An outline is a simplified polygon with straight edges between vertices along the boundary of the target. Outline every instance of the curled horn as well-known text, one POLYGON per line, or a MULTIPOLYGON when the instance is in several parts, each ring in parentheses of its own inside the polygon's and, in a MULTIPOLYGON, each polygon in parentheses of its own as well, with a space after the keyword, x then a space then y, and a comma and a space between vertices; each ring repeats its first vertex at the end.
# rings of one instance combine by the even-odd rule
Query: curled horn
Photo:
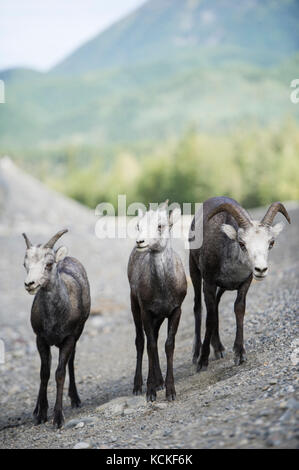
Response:
POLYGON ((30 241, 25 233, 22 233, 23 238, 24 237, 27 248, 28 250, 32 245, 31 241, 30 241))
POLYGON ((291 221, 288 213, 286 209, 281 202, 275 202, 271 204, 261 222, 261 224, 267 226, 271 226, 275 217, 277 214, 279 212, 283 214, 287 220, 290 225, 291 221))
POLYGON ((238 206, 233 205, 229 203, 223 203, 214 209, 209 215, 208 220, 209 220, 214 216, 219 213, 225 211, 227 212, 234 217, 240 227, 245 229, 249 227, 251 224, 251 222, 247 214, 244 209, 238 206))
POLYGON ((53 248, 58 239, 67 232, 68 232, 68 229, 65 229, 60 231, 49 240, 44 246, 44 248, 53 248))

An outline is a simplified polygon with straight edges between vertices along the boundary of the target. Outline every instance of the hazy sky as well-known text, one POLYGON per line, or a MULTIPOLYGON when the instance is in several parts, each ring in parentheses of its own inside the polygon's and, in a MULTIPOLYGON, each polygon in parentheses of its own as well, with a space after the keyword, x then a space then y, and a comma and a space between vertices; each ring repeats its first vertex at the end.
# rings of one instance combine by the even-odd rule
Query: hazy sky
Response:
POLYGON ((99 32, 143 3, 145 0, 0 0, 0 69, 18 66, 23 66, 46 70, 55 64, 82 43, 95 35, 99 32))

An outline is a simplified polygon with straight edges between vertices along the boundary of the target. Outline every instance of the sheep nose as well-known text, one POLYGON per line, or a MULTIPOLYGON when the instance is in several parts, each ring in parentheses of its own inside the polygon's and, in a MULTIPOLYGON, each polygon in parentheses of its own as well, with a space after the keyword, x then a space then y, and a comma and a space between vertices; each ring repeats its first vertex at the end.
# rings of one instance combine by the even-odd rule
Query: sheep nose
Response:
POLYGON ((28 283, 24 282, 26 283, 24 283, 26 288, 32 287, 34 285, 34 281, 32 281, 28 283))
POLYGON ((256 267, 254 268, 257 273, 261 274, 265 274, 268 269, 268 267, 263 268, 263 269, 256 267))
POLYGON ((136 241, 137 245, 139 245, 144 244, 144 240, 138 240, 136 241))

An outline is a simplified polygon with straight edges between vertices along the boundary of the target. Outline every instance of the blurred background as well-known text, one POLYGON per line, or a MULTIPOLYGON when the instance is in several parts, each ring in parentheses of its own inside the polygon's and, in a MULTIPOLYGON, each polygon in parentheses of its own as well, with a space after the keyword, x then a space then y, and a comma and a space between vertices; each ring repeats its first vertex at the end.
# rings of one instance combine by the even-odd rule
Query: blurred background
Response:
POLYGON ((291 81, 299 77, 299 0, 293 0, 163 0, 112 0, 108 3, 101 0, 45 0, 41 3, 37 0, 0 0, 0 79, 4 81, 6 102, 0 105, 0 156, 9 155, 16 164, 49 186, 92 208, 102 201, 117 203, 117 194, 127 194, 128 201, 154 202, 168 199, 178 202, 198 202, 215 195, 227 195, 235 198, 246 207, 265 205, 275 200, 299 200, 299 104, 291 102, 291 81))
MULTIPOLYGON (((5 86, 5 103, 0 103, 0 337, 5 346, 5 363, 0 365, 0 448, 70 448, 83 439, 98 448, 195 448, 298 447, 297 389, 298 369, 290 359, 298 340, 299 124, 299 84, 293 89, 290 84, 299 77, 299 0, 0 0, 0 79, 5 86), (247 208, 263 206, 277 200, 285 202, 292 221, 281 234, 271 254, 271 271, 265 284, 253 283, 247 303, 245 342, 249 361, 244 367, 234 367, 232 350, 235 320, 232 310, 234 292, 227 293, 221 305, 221 336, 227 350, 226 359, 211 362, 205 376, 195 374, 191 366, 193 323, 193 292, 188 266, 189 253, 182 239, 173 239, 173 246, 180 255, 186 270, 188 286, 180 327, 176 338, 175 371, 178 402, 159 408, 135 408, 134 414, 118 417, 97 410, 114 399, 131 397, 135 360, 134 330, 127 273, 128 257, 135 243, 131 238, 99 239, 95 236, 96 217, 94 209, 100 202, 112 202, 116 208, 118 194, 127 194, 127 202, 201 202, 210 196, 230 195, 247 208), (76 357, 76 373, 84 408, 73 411, 64 400, 65 420, 76 419, 85 424, 83 429, 69 428, 59 435, 53 431, 51 422, 41 427, 33 427, 32 414, 37 391, 40 363, 29 318, 33 298, 24 291, 24 231, 34 244, 43 243, 65 226, 70 230, 61 241, 85 266, 91 286, 91 314, 81 338, 76 357)), ((167 323, 162 326, 159 343, 162 372, 166 370, 166 358, 163 354, 167 323)), ((56 386, 53 371, 49 387, 49 405, 54 406, 56 386)), ((252 211, 252 217, 261 219, 266 209, 260 207, 252 211)), ((187 236, 191 220, 186 216, 182 222, 187 236)), ((58 350, 53 350, 53 368, 58 360, 58 350)))

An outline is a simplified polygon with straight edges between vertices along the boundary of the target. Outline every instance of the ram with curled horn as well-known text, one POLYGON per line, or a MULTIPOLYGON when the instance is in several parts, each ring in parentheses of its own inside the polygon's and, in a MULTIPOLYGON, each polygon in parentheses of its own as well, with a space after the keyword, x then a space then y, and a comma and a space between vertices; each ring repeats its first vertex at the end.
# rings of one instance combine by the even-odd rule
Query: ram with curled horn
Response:
POLYGON ((54 345, 59 348, 59 361, 55 376, 57 388, 54 412, 54 425, 60 428, 64 422, 62 406, 63 390, 67 364, 69 371, 69 394, 72 406, 77 407, 81 405, 75 382, 74 368, 75 348, 90 312, 90 288, 86 272, 83 266, 77 259, 67 256, 67 248, 62 246, 55 250, 54 247, 56 243, 68 230, 64 229, 58 232, 45 244, 33 245, 25 233, 23 235, 26 245, 26 250, 24 264, 27 273, 25 281, 25 288, 28 293, 35 296, 31 311, 31 324, 36 336, 37 347, 41 358, 40 387, 34 414, 35 423, 40 424, 47 421, 48 402, 47 397, 47 387, 50 375, 51 359, 50 347, 54 345))
POLYGON ((234 306, 236 321, 236 335, 234 345, 235 361, 238 365, 246 361, 246 355, 243 337, 243 324, 245 312, 246 296, 253 278, 259 281, 265 280, 268 273, 268 255, 284 225, 280 222, 273 226, 275 216, 280 212, 290 224, 290 218, 286 209, 281 202, 276 202, 271 205, 261 221, 253 220, 245 209, 236 201, 227 197, 214 197, 205 201, 201 210, 196 213, 191 225, 190 240, 193 240, 197 230, 203 229, 202 243, 200 247, 190 245, 189 261, 190 273, 195 293, 194 304, 195 330, 193 360, 199 372, 207 368, 211 342, 217 359, 223 357, 224 348, 219 337, 218 307, 221 297, 226 290, 237 290, 237 296, 234 306), (201 311, 202 305, 201 288, 202 284, 207 311, 206 330, 203 343, 201 343, 201 311))

